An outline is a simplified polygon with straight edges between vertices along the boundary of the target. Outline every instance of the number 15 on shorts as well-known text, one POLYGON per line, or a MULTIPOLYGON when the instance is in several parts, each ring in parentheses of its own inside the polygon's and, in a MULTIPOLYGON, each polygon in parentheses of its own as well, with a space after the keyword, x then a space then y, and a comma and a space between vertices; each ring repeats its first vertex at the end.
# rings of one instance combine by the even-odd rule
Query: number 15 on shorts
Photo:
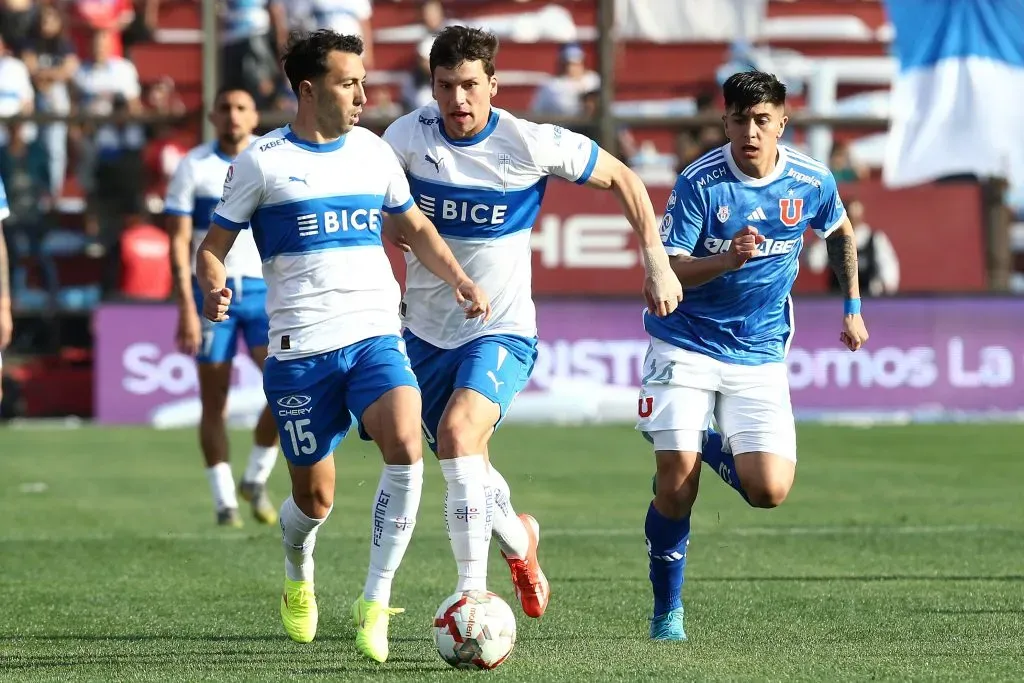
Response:
POLYGON ((313 455, 317 450, 318 445, 314 433, 306 429, 311 423, 311 419, 305 418, 296 420, 289 420, 285 422, 284 427, 290 437, 292 452, 297 458, 301 455, 313 455))

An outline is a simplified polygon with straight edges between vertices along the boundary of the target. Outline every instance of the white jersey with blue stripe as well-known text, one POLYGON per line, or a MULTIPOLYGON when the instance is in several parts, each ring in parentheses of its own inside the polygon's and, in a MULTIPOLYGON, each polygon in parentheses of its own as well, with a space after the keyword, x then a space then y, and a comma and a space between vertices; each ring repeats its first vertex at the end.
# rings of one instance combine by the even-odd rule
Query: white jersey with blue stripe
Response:
MULTIPOLYGON (((223 153, 216 142, 201 144, 189 151, 179 164, 168 186, 164 210, 166 214, 192 217, 192 268, 195 273, 195 256, 206 234, 215 208, 220 199, 227 171, 232 162, 232 158, 223 153)), ((238 236, 225 262, 229 279, 248 277, 262 279, 262 262, 251 232, 246 231, 238 236)))
POLYGON ((491 298, 492 314, 489 322, 479 318, 467 320, 454 301, 449 286, 432 274, 410 253, 406 255, 408 268, 403 309, 405 326, 415 335, 440 348, 455 348, 487 334, 511 334, 536 337, 536 311, 532 300, 530 232, 540 208, 548 177, 553 174, 583 185, 590 178, 597 161, 599 147, 587 137, 553 125, 528 122, 499 109, 492 109, 486 128, 469 139, 453 140, 446 134, 436 103, 431 103, 394 121, 383 137, 393 147, 408 177, 413 196, 423 213, 431 219, 469 277, 491 298))
POLYGON ((797 275, 804 231, 809 227, 822 239, 841 225, 846 215, 833 175, 825 165, 793 149, 779 145, 777 165, 770 175, 760 179, 747 176, 737 167, 728 144, 704 155, 682 171, 669 198, 660 232, 668 255, 710 256, 728 251, 733 234, 749 224, 766 237, 757 254, 738 270, 728 272, 700 286, 688 288, 678 309, 664 319, 644 313, 645 328, 653 336, 676 346, 734 364, 751 365, 784 361, 793 329, 790 292, 797 275))
POLYGON ((270 354, 279 359, 299 358, 335 350, 374 336, 400 333, 400 291, 381 241, 382 210, 401 214, 413 206, 405 176, 389 146, 367 129, 357 127, 336 141, 319 144, 300 139, 287 126, 259 138, 234 161, 226 176, 222 198, 215 211, 212 222, 229 230, 244 230, 251 225, 267 285, 267 310, 270 317, 270 354))

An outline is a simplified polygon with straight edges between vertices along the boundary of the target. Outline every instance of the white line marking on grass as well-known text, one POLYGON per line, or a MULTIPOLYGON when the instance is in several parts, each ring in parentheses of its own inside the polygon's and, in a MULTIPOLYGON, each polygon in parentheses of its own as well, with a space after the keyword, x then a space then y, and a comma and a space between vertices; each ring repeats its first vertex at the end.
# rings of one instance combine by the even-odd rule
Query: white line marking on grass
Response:
MULTIPOLYGON (((977 533, 1024 533, 1024 529, 995 525, 880 526, 772 526, 723 528, 719 527, 695 528, 693 533, 698 537, 738 536, 743 537, 826 536, 904 535, 913 536, 977 533)), ((99 542, 127 540, 138 541, 170 541, 279 542, 278 535, 270 531, 242 532, 225 530, 221 531, 150 533, 143 534, 103 532, 61 535, 30 535, 10 534, 0 535, 0 543, 54 543, 99 542)), ((607 529, 593 528, 541 528, 544 537, 591 537, 602 538, 632 537, 643 538, 644 532, 641 526, 634 529, 616 528, 607 529)), ((317 537, 332 539, 353 539, 364 540, 370 532, 334 532, 324 529, 317 537)), ((415 537, 445 538, 444 532, 431 530, 417 533, 415 537)))

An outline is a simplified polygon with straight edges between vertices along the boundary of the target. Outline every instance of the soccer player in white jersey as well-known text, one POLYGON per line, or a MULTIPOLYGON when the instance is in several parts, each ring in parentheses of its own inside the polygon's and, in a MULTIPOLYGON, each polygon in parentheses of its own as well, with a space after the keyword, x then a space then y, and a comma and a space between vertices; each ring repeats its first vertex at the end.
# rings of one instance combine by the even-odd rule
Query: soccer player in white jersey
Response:
POLYGON ((659 238, 657 219, 645 187, 632 171, 588 138, 557 126, 528 122, 490 105, 497 90, 494 61, 499 42, 493 34, 463 26, 449 26, 436 37, 429 57, 435 101, 395 121, 385 133, 407 173, 414 198, 470 274, 492 296, 493 314, 489 320, 466 320, 446 298, 444 282, 429 272, 415 254, 410 254, 403 310, 407 349, 423 393, 423 428, 428 442, 437 455, 447 484, 446 519, 458 570, 457 591, 486 588, 487 554, 492 531, 508 564, 516 593, 527 616, 540 617, 546 608, 551 590, 538 562, 539 525, 532 516, 513 512, 508 483, 488 461, 488 440, 531 374, 537 351, 536 311, 531 295, 530 233, 550 175, 615 193, 639 238, 647 274, 644 290, 651 315, 662 316, 673 312, 683 294, 659 238))
MULTIPOLYGON (((249 230, 240 235, 226 261, 227 275, 235 294, 231 318, 220 325, 199 319, 204 295, 194 277, 195 252, 206 233, 232 160, 251 143, 258 118, 253 97, 243 90, 229 86, 218 93, 209 117, 218 139, 192 149, 179 164, 168 187, 165 209, 171 241, 171 262, 179 313, 175 342, 180 352, 196 357, 201 405, 199 437, 214 501, 217 521, 221 525, 242 526, 229 459, 226 412, 232 365, 240 337, 244 337, 251 359, 262 369, 267 353, 269 320, 265 311, 266 291, 260 256, 249 230)), ((276 423, 269 406, 261 414, 255 428, 248 465, 239 485, 239 494, 251 503, 254 516, 260 523, 271 524, 277 520, 276 510, 266 494, 266 483, 277 458, 278 442, 276 423)))
POLYGON ((251 226, 264 266, 270 322, 270 352, 264 372, 264 391, 277 419, 293 489, 280 511, 286 578, 280 611, 286 632, 295 641, 310 642, 315 636, 318 614, 314 593, 313 552, 316 534, 333 507, 335 473, 333 452, 356 418, 362 438, 375 440, 386 462, 373 503, 369 570, 364 589, 353 605, 357 650, 379 663, 388 657, 387 631, 390 616, 399 611, 390 606, 391 583, 411 538, 421 494, 423 473, 419 390, 400 336, 400 291, 381 241, 382 211, 389 214, 420 259, 448 285, 464 317, 486 316, 491 308, 486 294, 467 277, 445 243, 412 200, 405 175, 388 145, 367 129, 355 127, 365 100, 361 39, 324 30, 294 38, 283 59, 284 69, 299 103, 294 122, 255 141, 229 168, 212 226, 199 250, 198 271, 205 296, 204 315, 217 322, 230 317, 233 297, 223 264, 240 231, 251 226))
MULTIPOLYGON (((10 214, 8 202, 4 185, 0 179, 0 354, 10 343, 13 332, 12 305, 9 271, 9 262, 5 235, 3 230, 2 223, 10 214)), ((0 357, 0 373, 2 373, 2 357, 0 357)), ((2 384, 0 384, 0 400, 2 400, 2 384)))
POLYGON ((685 640, 681 595, 692 509, 698 490, 700 462, 705 462, 754 507, 771 508, 783 503, 795 479, 796 440, 785 358, 793 331, 791 289, 796 277, 804 232, 809 228, 826 241, 829 258, 846 294, 838 338, 851 351, 857 351, 869 338, 860 312, 855 237, 830 171, 818 161, 777 143, 786 125, 785 88, 773 75, 754 71, 733 75, 724 84, 726 146, 709 152, 682 171, 669 198, 661 233, 674 269, 687 293, 685 301, 667 318, 645 315, 645 328, 652 338, 643 368, 637 427, 654 446, 656 461, 655 494, 645 521, 654 605, 649 637, 656 640, 685 640), (722 434, 709 430, 713 416, 722 434))

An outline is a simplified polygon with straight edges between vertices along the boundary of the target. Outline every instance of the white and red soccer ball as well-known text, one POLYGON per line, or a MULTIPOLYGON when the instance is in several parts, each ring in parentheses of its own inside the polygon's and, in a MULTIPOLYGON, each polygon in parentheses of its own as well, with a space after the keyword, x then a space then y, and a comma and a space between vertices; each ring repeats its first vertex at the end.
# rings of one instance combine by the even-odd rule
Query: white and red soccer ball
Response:
POLYGON ((497 595, 488 591, 468 591, 452 594, 441 604, 435 615, 433 632, 435 645, 439 654, 447 663, 456 668, 471 670, 496 668, 507 658, 513 649, 516 638, 516 620, 511 608, 497 595))

